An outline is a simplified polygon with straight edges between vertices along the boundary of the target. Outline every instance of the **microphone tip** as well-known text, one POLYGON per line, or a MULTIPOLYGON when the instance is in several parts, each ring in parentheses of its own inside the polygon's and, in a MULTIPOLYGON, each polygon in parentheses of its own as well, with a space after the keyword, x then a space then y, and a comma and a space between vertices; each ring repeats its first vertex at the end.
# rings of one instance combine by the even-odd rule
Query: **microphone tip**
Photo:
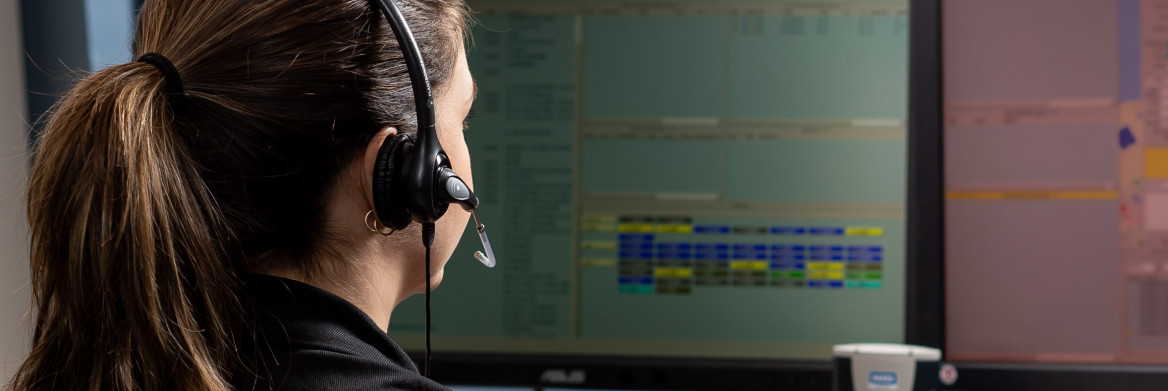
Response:
POLYGON ((493 259, 489 258, 480 251, 476 251, 474 254, 474 257, 486 266, 492 269, 495 265, 495 261, 493 259))

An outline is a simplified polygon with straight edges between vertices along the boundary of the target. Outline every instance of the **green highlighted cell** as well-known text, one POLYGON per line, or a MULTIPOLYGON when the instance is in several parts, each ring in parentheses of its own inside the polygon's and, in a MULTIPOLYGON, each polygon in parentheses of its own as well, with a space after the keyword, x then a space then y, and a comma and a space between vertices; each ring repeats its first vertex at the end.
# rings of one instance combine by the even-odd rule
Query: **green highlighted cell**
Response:
POLYGON ((621 293, 644 294, 650 294, 654 293, 654 287, 651 285, 623 285, 618 288, 621 293))
POLYGON ((871 289, 877 289, 882 288, 882 282, 877 281, 853 280, 846 281, 846 288, 871 289))

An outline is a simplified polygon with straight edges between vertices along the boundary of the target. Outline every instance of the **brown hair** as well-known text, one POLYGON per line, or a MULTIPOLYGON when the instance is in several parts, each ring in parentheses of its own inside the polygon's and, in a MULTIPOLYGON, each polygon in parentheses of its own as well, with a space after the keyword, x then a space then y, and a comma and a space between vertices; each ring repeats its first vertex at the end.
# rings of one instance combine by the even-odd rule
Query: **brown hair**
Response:
MULTIPOLYGON (((409 132, 413 126, 413 100, 401 55, 382 14, 366 0, 147 0, 140 13, 133 49, 135 56, 148 52, 162 53, 174 63, 185 85, 185 99, 169 108, 162 72, 148 63, 129 63, 104 69, 81 80, 56 106, 37 144, 28 192, 28 213, 32 236, 31 263, 35 323, 31 353, 12 381, 14 390, 229 390, 233 382, 256 373, 237 350, 250 335, 242 321, 239 272, 261 259, 287 259, 300 269, 310 269, 329 246, 323 207, 343 167, 353 161, 378 130, 390 125, 409 132)), ((462 0, 397 0, 412 27, 435 85, 447 81, 466 32, 467 14, 462 0)))

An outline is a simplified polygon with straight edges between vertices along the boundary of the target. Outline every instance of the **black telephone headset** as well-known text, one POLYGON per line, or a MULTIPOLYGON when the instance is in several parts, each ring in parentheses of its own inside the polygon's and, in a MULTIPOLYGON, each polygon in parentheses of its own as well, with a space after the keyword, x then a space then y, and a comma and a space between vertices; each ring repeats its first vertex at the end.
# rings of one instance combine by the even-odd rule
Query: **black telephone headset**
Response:
POLYGON ((430 293, 431 279, 430 250, 435 234, 434 222, 444 214, 451 203, 456 203, 472 213, 486 253, 476 252, 475 257, 489 267, 495 266, 494 256, 482 224, 477 214, 478 199, 451 167, 448 156, 441 147, 436 131, 436 119, 431 88, 422 57, 414 37, 403 16, 392 0, 374 0, 384 14, 398 42, 411 82, 416 107, 417 127, 416 136, 401 134, 384 141, 378 152, 372 176, 372 192, 374 207, 378 220, 392 232, 406 227, 413 221, 421 222, 423 243, 425 247, 426 299, 426 342, 424 375, 430 377, 430 293))
POLYGON ((425 224, 434 222, 445 213, 450 203, 457 203, 468 211, 478 208, 478 199, 459 176, 452 170, 449 159, 441 146, 436 133, 436 119, 431 88, 423 60, 413 35, 400 11, 392 0, 374 0, 384 14, 399 44, 411 82, 416 107, 417 127, 416 137, 412 135, 400 134, 384 142, 379 150, 373 172, 372 183, 373 202, 377 217, 385 227, 395 230, 403 229, 414 221, 425 224))

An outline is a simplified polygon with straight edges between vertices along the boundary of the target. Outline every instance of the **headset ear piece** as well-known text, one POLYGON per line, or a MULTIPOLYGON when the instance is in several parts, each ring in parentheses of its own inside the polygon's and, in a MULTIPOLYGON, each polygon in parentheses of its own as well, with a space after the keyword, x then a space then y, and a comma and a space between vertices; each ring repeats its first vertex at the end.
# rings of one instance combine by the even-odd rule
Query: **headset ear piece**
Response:
POLYGON ((415 152, 415 142, 412 134, 399 134, 393 137, 386 139, 379 150, 373 171, 372 186, 374 208, 378 218, 384 226, 396 230, 402 229, 409 225, 412 219, 406 204, 406 191, 402 174, 409 161, 409 157, 415 152))

